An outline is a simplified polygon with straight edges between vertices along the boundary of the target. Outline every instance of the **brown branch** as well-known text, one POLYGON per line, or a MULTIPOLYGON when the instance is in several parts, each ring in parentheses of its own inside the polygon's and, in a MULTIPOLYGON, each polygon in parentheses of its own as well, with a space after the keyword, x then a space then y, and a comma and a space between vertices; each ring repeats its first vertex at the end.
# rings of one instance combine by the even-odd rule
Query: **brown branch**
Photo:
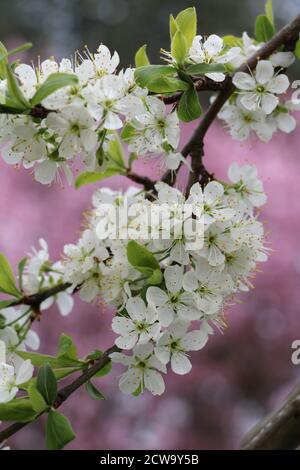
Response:
MULTIPOLYGON (((199 159, 202 161, 204 154, 203 144, 204 138, 210 126, 225 103, 235 90, 231 77, 229 76, 225 79, 224 87, 219 93, 216 99, 207 110, 191 138, 181 152, 184 157, 191 155, 192 160, 199 159)), ((294 42, 298 39, 300 30, 300 14, 273 36, 273 38, 262 46, 248 61, 235 71, 235 73, 239 71, 246 72, 255 68, 259 60, 268 58, 273 53, 281 46, 286 44, 290 44, 294 42)), ((195 168, 194 172, 190 174, 187 191, 203 174, 205 180, 208 174, 203 164, 192 163, 192 168, 195 168)), ((163 176, 162 181, 172 185, 172 171, 167 171, 163 176)))
MULTIPOLYGON (((224 82, 216 82, 211 79, 207 77, 204 76, 199 78, 197 77, 191 77, 194 82, 195 89, 199 92, 206 91, 219 91, 223 89, 224 87, 224 82)), ((161 96, 161 98, 164 102, 166 104, 173 104, 178 102, 184 92, 181 91, 169 96, 161 96)))
POLYGON ((280 408, 271 413, 254 427, 244 438, 240 447, 244 450, 287 450, 296 449, 300 444, 300 384, 298 384, 289 395, 280 408))
POLYGON ((151 191, 155 190, 155 183, 157 183, 146 176, 142 176, 135 173, 128 169, 126 175, 128 178, 137 183, 143 185, 145 190, 147 191, 151 191))
MULTIPOLYGON (((78 389, 83 385, 89 381, 94 375, 107 365, 110 360, 109 355, 115 352, 120 351, 115 345, 104 352, 102 356, 90 367, 84 371, 81 375, 70 384, 66 386, 58 391, 57 398, 53 406, 55 409, 60 407, 67 399, 71 395, 78 389)), ((0 434, 0 443, 4 441, 29 424, 33 422, 33 421, 22 423, 14 423, 3 430, 0 434)), ((34 421, 40 417, 40 414, 34 421)))
POLYGON ((55 286, 46 290, 41 291, 35 294, 29 296, 25 295, 23 297, 12 302, 10 305, 11 306, 25 305, 30 306, 34 309, 38 308, 42 302, 43 302, 47 299, 71 287, 71 283, 63 283, 55 286))

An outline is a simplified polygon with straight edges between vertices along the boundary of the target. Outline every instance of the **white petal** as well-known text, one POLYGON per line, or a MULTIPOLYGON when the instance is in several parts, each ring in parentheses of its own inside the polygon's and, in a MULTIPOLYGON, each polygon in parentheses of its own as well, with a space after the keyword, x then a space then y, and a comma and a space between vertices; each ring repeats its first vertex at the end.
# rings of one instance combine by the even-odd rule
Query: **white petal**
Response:
POLYGON ((180 291, 182 287, 183 269, 181 266, 176 265, 174 266, 168 266, 165 271, 164 276, 167 289, 172 293, 176 293, 180 291))
POLYGON ((130 394, 136 391, 140 384, 141 380, 141 374, 140 370, 134 368, 130 368, 126 373, 121 376, 119 383, 119 387, 122 392, 126 394, 130 394))
POLYGON ((276 121, 279 129, 284 132, 286 133, 290 133, 291 132, 295 129, 296 125, 296 121, 295 118, 287 113, 281 113, 276 117, 276 121))
POLYGON ((129 318, 117 316, 113 318, 112 323, 112 330, 117 334, 125 335, 133 331, 135 327, 134 328, 134 323, 129 318))
POLYGON ((252 76, 244 72, 238 72, 236 73, 235 73, 232 80, 234 85, 238 88, 244 90, 251 90, 255 89, 256 83, 255 85, 255 81, 252 76))
POLYGON ((121 120, 118 116, 118 115, 113 112, 109 111, 105 119, 104 126, 105 129, 111 130, 115 130, 120 129, 123 125, 122 121, 121 120))
POLYGON ((210 182, 205 186, 204 193, 205 202, 209 205, 215 201, 215 200, 220 198, 222 197, 224 193, 224 189, 223 185, 215 181, 211 182, 210 182))
POLYGON ((271 62, 266 60, 262 60, 257 63, 255 75, 256 79, 259 84, 265 84, 269 82, 273 76, 274 74, 274 69, 271 62))
POLYGON ((127 300, 126 307, 128 313, 132 319, 137 320, 144 320, 146 317, 146 307, 144 301, 139 297, 132 297, 127 300))
POLYGON ((157 357, 163 364, 167 364, 170 360, 170 350, 168 346, 158 346, 156 347, 155 348, 155 354, 157 357))
POLYGON ((62 316, 66 316, 72 311, 74 304, 74 300, 72 296, 66 292, 62 292, 57 295, 57 300, 56 300, 58 308, 62 316))
POLYGON ((279 102, 278 98, 274 95, 270 94, 265 94, 262 96, 262 100, 261 105, 262 109, 266 114, 270 114, 277 106, 279 102))
POLYGON ((271 92, 271 93, 282 94, 280 93, 285 93, 289 86, 289 81, 288 77, 284 74, 280 74, 270 80, 267 86, 267 90, 271 92))
POLYGON ((293 52, 278 52, 273 54, 270 58, 270 62, 271 61, 273 66, 276 67, 281 67, 286 68, 293 64, 295 60, 295 56, 294 56, 293 52))
POLYGON ((183 287, 186 291, 190 292, 196 290, 198 286, 198 280, 196 276, 194 271, 193 270, 185 273, 183 279, 183 287))
POLYGON ((16 378, 16 385, 19 385, 24 383, 31 379, 33 375, 34 368, 30 360, 28 359, 29 360, 25 360, 21 365, 17 373, 16 378))
POLYGON ((34 172, 35 180, 43 184, 50 184, 55 178, 57 170, 57 166, 55 162, 49 161, 45 161, 43 162, 38 164, 34 172))
POLYGON ((40 346, 40 340, 38 335, 35 331, 31 330, 26 335, 25 343, 30 349, 34 350, 38 350, 40 346))
POLYGON ((133 360, 132 356, 128 356, 124 354, 116 352, 111 354, 109 356, 113 363, 118 363, 123 365, 128 366, 132 364, 133 360))
POLYGON ((181 339, 180 344, 186 351, 196 351, 201 349, 206 345, 208 338, 208 336, 206 332, 202 330, 195 330, 188 333, 181 339))
POLYGON ((223 47, 223 39, 218 36, 214 34, 211 34, 204 43, 203 46, 205 50, 209 56, 213 56, 217 55, 222 51, 223 47))
POLYGON ((159 307, 167 303, 169 299, 168 298, 167 294, 161 289, 157 287, 153 286, 152 286, 147 289, 146 295, 147 301, 150 305, 156 306, 154 307, 159 307))
POLYGON ((135 348, 134 347, 137 343, 138 339, 138 335, 136 332, 132 332, 125 336, 121 336, 119 337, 115 340, 115 344, 121 349, 128 350, 135 348))
POLYGON ((164 381, 160 373, 154 370, 146 370, 144 374, 144 378, 145 386, 153 395, 160 395, 164 393, 165 387, 164 381))
POLYGON ((175 316, 174 310, 170 307, 166 305, 167 306, 162 306, 157 309, 158 314, 159 318, 160 321, 163 326, 168 327, 172 322, 175 316))
POLYGON ((172 354, 171 361, 171 367, 174 373, 181 375, 185 375, 185 374, 189 373, 192 367, 191 363, 185 354, 184 354, 180 352, 175 352, 172 354))

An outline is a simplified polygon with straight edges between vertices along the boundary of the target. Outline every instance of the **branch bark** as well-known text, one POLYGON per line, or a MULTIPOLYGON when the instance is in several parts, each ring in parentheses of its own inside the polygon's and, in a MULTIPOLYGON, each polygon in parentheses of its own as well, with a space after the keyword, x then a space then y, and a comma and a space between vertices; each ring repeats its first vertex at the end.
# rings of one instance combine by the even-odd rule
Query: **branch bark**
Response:
MULTIPOLYGON (((83 385, 86 383, 110 361, 109 355, 114 352, 118 352, 120 350, 115 345, 104 352, 102 356, 90 367, 86 370, 76 379, 70 384, 64 387, 58 391, 57 398, 53 406, 56 409, 60 407, 68 398, 71 395, 83 385)), ((0 443, 1 443, 34 421, 30 421, 23 423, 14 423, 3 430, 0 434, 0 443)), ((35 419, 37 419, 42 415, 40 415, 35 419)))
MULTIPOLYGON (((184 157, 190 156, 192 157, 192 167, 194 170, 190 175, 187 190, 203 176, 205 180, 209 174, 202 163, 204 155, 204 139, 207 132, 219 112, 225 103, 235 90, 235 88, 232 82, 232 78, 228 76, 224 84, 224 88, 220 91, 217 97, 208 109, 201 120, 199 125, 190 139, 181 152, 184 157), (201 159, 201 164, 194 162, 195 159, 201 159)), ((269 41, 262 46, 248 61, 235 71, 235 73, 239 71, 246 72, 255 68, 259 60, 266 59, 282 45, 289 44, 296 42, 299 36, 300 28, 300 13, 289 23, 285 26, 269 41)), ((162 181, 172 185, 172 171, 167 171, 163 176, 162 181)))
POLYGON ((242 450, 287 450, 296 449, 300 444, 300 384, 298 384, 289 395, 280 408, 271 413, 254 427, 244 438, 241 445, 242 450))

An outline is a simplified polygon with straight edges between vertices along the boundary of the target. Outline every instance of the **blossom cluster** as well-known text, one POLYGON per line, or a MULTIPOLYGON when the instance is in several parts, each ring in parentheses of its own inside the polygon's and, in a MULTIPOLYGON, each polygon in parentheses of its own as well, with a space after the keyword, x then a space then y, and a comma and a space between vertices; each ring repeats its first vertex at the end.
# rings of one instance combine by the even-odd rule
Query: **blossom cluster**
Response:
MULTIPOLYGON (((54 73, 70 73, 77 77, 79 83, 59 89, 42 100, 41 104, 47 111, 47 115, 41 118, 29 115, 0 115, 0 143, 4 147, 1 153, 7 163, 17 165, 21 164, 26 168, 33 168, 35 180, 47 184, 58 178, 60 173, 64 173, 68 181, 72 182, 73 172, 76 162, 81 161, 88 171, 105 170, 108 163, 105 158, 108 143, 114 133, 128 123, 131 129, 130 151, 141 154, 162 154, 166 164, 175 167, 179 157, 177 150, 179 139, 179 124, 176 111, 168 112, 163 102, 154 96, 147 96, 149 91, 136 85, 133 67, 116 72, 119 61, 117 51, 112 55, 106 46, 100 45, 95 55, 86 50, 86 56, 77 55, 74 61, 64 58, 58 63, 53 59, 45 60, 36 68, 26 64, 16 65, 14 72, 19 82, 21 91, 27 100, 31 99, 42 84, 54 73)), ((5 96, 7 89, 7 79, 0 81, 0 90, 5 96)))
POLYGON ((45 287, 67 282, 68 291, 51 298, 41 307, 46 308, 56 301, 62 314, 68 314, 72 307, 71 292, 78 291, 82 300, 92 302, 98 299, 115 309, 116 314, 112 321, 112 328, 117 336, 115 343, 123 351, 112 354, 111 359, 129 368, 120 378, 120 389, 126 393, 141 392, 145 388, 158 395, 164 392, 164 381, 162 377, 169 363, 174 373, 187 374, 192 367, 189 357, 190 352, 204 347, 215 326, 221 329, 224 325, 224 310, 238 292, 249 290, 257 262, 267 260, 267 250, 264 244, 264 226, 257 219, 257 211, 266 201, 262 183, 257 176, 255 165, 240 166, 234 162, 228 170, 229 183, 211 181, 203 189, 198 182, 193 185, 187 198, 177 189, 162 183, 157 183, 157 198, 147 198, 148 194, 131 187, 125 194, 104 188, 97 190, 92 199, 93 207, 87 217, 87 226, 76 243, 65 245, 63 258, 57 263, 50 262, 46 241, 40 240, 41 248, 33 251, 24 272, 24 289, 26 293, 36 292, 45 287), (128 205, 128 219, 121 221, 112 216, 115 212, 107 210, 108 205, 117 209, 128 205), (158 214, 163 206, 163 217, 157 217, 156 228, 147 218, 148 208, 152 209, 151 213, 158 214), (129 256, 128 247, 133 240, 136 244, 133 259, 129 256), (180 211, 183 205, 188 205, 191 209, 189 213, 180 211), (116 222, 119 226, 118 237, 113 236, 116 222), (143 264, 139 258, 139 250, 143 250, 141 260, 146 260, 143 264), (189 231, 190 227, 194 227, 196 231, 189 231))
MULTIPOLYGON (((221 109, 218 117, 225 122, 232 137, 237 140, 245 140, 253 133, 264 142, 268 142, 277 130, 287 133, 292 132, 296 126, 296 121, 291 112, 300 110, 299 105, 285 96, 289 86, 289 79, 283 71, 293 64, 295 57, 293 53, 280 51, 272 54, 268 60, 259 60, 254 72, 236 72, 233 76, 233 83, 237 90, 221 109)), ((232 59, 231 64, 234 68, 241 66, 244 62, 262 47, 264 43, 257 43, 244 32, 239 53, 232 59)))

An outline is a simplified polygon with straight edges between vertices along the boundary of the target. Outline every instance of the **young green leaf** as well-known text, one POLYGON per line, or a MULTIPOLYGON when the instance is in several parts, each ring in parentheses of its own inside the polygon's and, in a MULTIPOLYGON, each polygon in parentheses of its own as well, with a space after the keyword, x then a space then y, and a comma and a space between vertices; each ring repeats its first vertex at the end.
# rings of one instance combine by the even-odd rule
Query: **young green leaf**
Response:
POLYGON ((260 42, 266 42, 271 39, 274 35, 275 31, 274 27, 269 20, 266 15, 260 15, 256 18, 255 27, 255 36, 257 41, 260 42))
POLYGON ((175 21, 179 29, 182 33, 185 38, 188 49, 192 46, 192 43, 197 31, 197 15, 195 7, 190 7, 180 12, 176 17, 175 21))
POLYGON ((161 284, 163 279, 163 275, 160 269, 155 269, 150 277, 148 278, 147 283, 147 284, 152 285, 159 285, 161 284))
POLYGON ((97 377, 102 377, 108 375, 110 373, 112 368, 112 363, 110 359, 94 376, 97 377))
POLYGON ((45 400, 47 404, 51 406, 54 402, 57 396, 57 381, 53 371, 49 364, 45 364, 40 367, 38 372, 36 384, 37 389, 41 394, 45 400))
POLYGON ((186 39, 184 35, 181 31, 182 30, 177 30, 172 40, 171 47, 171 51, 172 57, 176 60, 177 64, 182 65, 185 61, 189 50, 186 39))
POLYGON ((127 257, 130 264, 136 269, 141 272, 145 272, 144 268, 148 269, 150 276, 154 270, 159 268, 159 264, 153 254, 142 245, 133 240, 130 240, 127 245, 127 257))
POLYGON ((148 90, 154 93, 160 93, 158 94, 169 93, 173 93, 177 91, 184 90, 188 88, 188 84, 185 82, 174 77, 168 76, 162 76, 164 77, 157 78, 148 82, 147 86, 148 90))
POLYGON ((135 152, 131 152, 133 153, 130 153, 128 160, 128 168, 131 169, 134 161, 138 158, 137 154, 135 152))
POLYGON ((125 124, 121 132, 121 139, 125 142, 129 142, 135 135, 137 131, 136 130, 130 123, 126 123, 128 124, 125 124))
POLYGON ((189 65, 185 70, 185 71, 188 75, 192 75, 196 76, 198 75, 202 75, 206 73, 222 72, 226 71, 226 66, 223 64, 209 64, 201 63, 203 64, 199 64, 189 65))
POLYGON ((178 27, 178 26, 175 19, 173 15, 171 13, 169 20, 169 24, 170 38, 171 43, 172 41, 172 40, 177 31, 178 27))
POLYGON ((97 182, 102 180, 113 176, 118 174, 122 174, 121 170, 116 168, 106 168, 108 169, 102 172, 85 172, 79 175, 76 180, 75 183, 75 188, 78 189, 82 186, 97 182))
POLYGON ((6 59, 10 56, 16 55, 18 53, 23 52, 31 48, 32 48, 32 43, 27 42, 29 43, 24 43, 24 44, 10 51, 9 52, 1 42, 0 45, 0 62, 4 60, 2 59, 6 59))
POLYGON ((13 272, 11 267, 7 259, 4 255, 5 254, 0 253, 0 292, 1 292, 12 295, 16 297, 20 297, 21 295, 20 291, 17 289, 15 280, 13 272))
POLYGON ((39 367, 45 364, 49 364, 53 369, 62 368, 77 367, 82 368, 86 364, 82 361, 68 358, 67 356, 56 357, 49 355, 32 352, 22 351, 18 350, 18 355, 24 359, 30 359, 33 365, 39 367))
POLYGON ((35 106, 50 95, 56 91, 64 87, 69 86, 75 86, 78 82, 78 78, 75 74, 65 73, 57 72, 59 73, 54 73, 48 76, 46 80, 42 83, 41 87, 37 90, 35 94, 31 100, 31 106, 35 106))
POLYGON ((185 122, 189 122, 198 118, 202 114, 202 109, 199 100, 198 95, 194 87, 192 87, 183 93, 180 99, 177 111, 179 119, 185 122))
POLYGON ((241 47, 243 46, 243 42, 242 38, 237 37, 232 35, 227 35, 222 37, 225 46, 232 47, 241 47))
POLYGON ((2 300, 4 301, 0 301, 0 310, 3 309, 7 308, 7 307, 11 306, 14 301, 12 300, 2 300))
POLYGON ((6 403, 0 404, 0 420, 5 421, 25 422, 32 421, 37 416, 37 412, 33 408, 31 402, 29 398, 18 398, 6 403))
POLYGON ((35 383, 31 383, 28 389, 28 393, 32 407, 37 413, 41 413, 42 411, 46 410, 48 406, 43 397, 36 387, 35 383))
POLYGON ((135 55, 135 64, 136 68, 143 66, 149 65, 150 63, 149 59, 146 52, 147 45, 145 44, 139 48, 135 55))
POLYGON ((57 357, 60 358, 64 357, 73 360, 77 360, 78 356, 77 351, 77 349, 71 337, 63 333, 62 333, 60 337, 59 342, 57 357))
POLYGON ((265 6, 265 12, 266 16, 271 24, 274 26, 274 20, 273 7, 272 0, 267 0, 265 6))
POLYGON ((126 168, 124 159, 125 155, 124 150, 117 133, 115 133, 114 139, 110 140, 108 146, 108 156, 113 166, 120 167, 121 170, 125 170, 126 168))
POLYGON ((6 78, 6 65, 8 62, 7 56, 8 52, 6 48, 2 42, 0 42, 0 56, 2 57, 0 61, 0 79, 3 80, 6 78))
POLYGON ((25 257, 19 262, 18 267, 18 274, 19 288, 21 292, 23 288, 23 274, 25 266, 26 266, 27 258, 25 257))
POLYGON ((6 63, 6 74, 7 84, 8 96, 8 100, 7 104, 10 105, 10 102, 14 107, 18 108, 23 111, 30 108, 30 104, 24 96, 19 86, 16 78, 10 64, 6 63))
POLYGON ((50 410, 47 421, 46 426, 46 445, 48 450, 57 450, 61 449, 65 446, 75 438, 75 434, 69 421, 67 417, 60 413, 56 411, 50 410))
POLYGON ((105 400, 105 396, 95 387, 91 381, 88 381, 86 384, 86 389, 90 398, 94 399, 95 400, 105 400))
POLYGON ((135 78, 137 83, 142 87, 147 87, 148 83, 156 79, 158 79, 164 76, 175 75, 176 71, 172 66, 156 65, 146 65, 139 68, 135 70, 135 78))

